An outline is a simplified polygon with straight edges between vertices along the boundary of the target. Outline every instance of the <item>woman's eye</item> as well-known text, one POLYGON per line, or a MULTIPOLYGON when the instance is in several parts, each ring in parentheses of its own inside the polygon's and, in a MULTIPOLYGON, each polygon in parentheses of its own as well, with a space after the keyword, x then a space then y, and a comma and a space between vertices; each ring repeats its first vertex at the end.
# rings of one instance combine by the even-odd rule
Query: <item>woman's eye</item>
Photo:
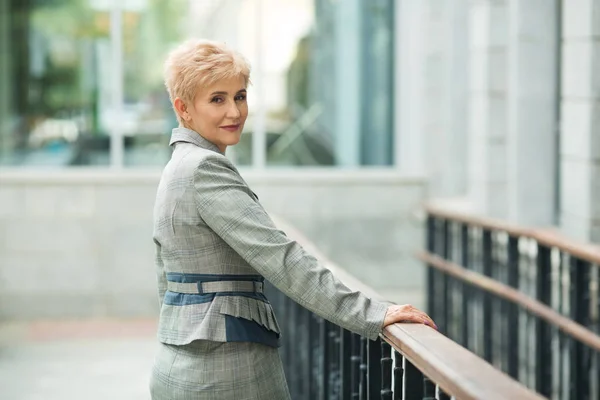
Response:
POLYGON ((211 102, 218 103, 220 103, 224 100, 220 97, 215 97, 213 98, 212 98, 211 102))
POLYGON ((246 96, 244 93, 243 95, 239 95, 235 97, 236 101, 242 101, 246 100, 246 96))

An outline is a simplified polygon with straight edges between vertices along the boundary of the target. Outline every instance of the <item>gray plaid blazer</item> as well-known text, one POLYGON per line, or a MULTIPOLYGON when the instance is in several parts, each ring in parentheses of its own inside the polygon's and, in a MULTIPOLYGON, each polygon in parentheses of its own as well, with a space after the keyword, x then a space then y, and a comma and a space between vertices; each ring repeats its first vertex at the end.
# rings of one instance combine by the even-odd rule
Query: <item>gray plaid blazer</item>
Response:
POLYGON ((387 306, 345 286, 296 242, 277 229, 234 165, 211 143, 192 130, 177 127, 173 131, 170 144, 174 147, 172 157, 164 169, 158 188, 154 212, 154 233, 160 314, 158 332, 159 341, 169 344, 183 345, 199 339, 223 342, 256 342, 275 347, 279 345, 280 330, 272 308, 263 291, 263 283, 265 278, 286 295, 305 308, 342 327, 374 340, 381 331, 387 306))

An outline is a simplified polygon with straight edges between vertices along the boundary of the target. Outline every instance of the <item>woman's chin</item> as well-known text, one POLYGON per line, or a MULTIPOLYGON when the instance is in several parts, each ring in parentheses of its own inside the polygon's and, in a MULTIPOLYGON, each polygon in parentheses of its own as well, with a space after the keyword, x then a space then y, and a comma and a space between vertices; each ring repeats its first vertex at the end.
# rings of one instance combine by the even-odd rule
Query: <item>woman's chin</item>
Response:
POLYGON ((241 133, 232 134, 229 138, 228 136, 225 144, 228 146, 233 146, 239 143, 241 139, 241 133))

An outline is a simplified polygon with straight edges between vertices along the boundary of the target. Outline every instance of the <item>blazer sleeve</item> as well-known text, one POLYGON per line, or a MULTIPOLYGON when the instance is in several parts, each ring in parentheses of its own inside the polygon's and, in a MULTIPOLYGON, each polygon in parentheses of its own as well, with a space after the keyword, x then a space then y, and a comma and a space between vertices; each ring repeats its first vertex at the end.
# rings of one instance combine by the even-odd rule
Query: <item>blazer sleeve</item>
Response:
POLYGON ((360 292, 351 290, 346 286, 295 241, 288 238, 282 231, 278 230, 262 206, 253 198, 250 190, 233 165, 223 156, 215 154, 201 161, 195 172, 194 179, 196 203, 200 216, 213 231, 218 235, 251 266, 287 296, 302 306, 331 322, 353 332, 375 340, 381 331, 388 305, 384 302, 372 300, 360 292))

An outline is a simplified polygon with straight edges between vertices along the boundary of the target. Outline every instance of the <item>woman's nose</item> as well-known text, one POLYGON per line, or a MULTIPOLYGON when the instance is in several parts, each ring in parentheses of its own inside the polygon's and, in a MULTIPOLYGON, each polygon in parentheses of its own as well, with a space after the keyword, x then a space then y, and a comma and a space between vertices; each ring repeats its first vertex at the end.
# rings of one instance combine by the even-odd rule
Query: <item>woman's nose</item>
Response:
POLYGON ((241 113, 238 106, 234 101, 228 108, 227 117, 234 118, 239 118, 241 114, 241 113))

